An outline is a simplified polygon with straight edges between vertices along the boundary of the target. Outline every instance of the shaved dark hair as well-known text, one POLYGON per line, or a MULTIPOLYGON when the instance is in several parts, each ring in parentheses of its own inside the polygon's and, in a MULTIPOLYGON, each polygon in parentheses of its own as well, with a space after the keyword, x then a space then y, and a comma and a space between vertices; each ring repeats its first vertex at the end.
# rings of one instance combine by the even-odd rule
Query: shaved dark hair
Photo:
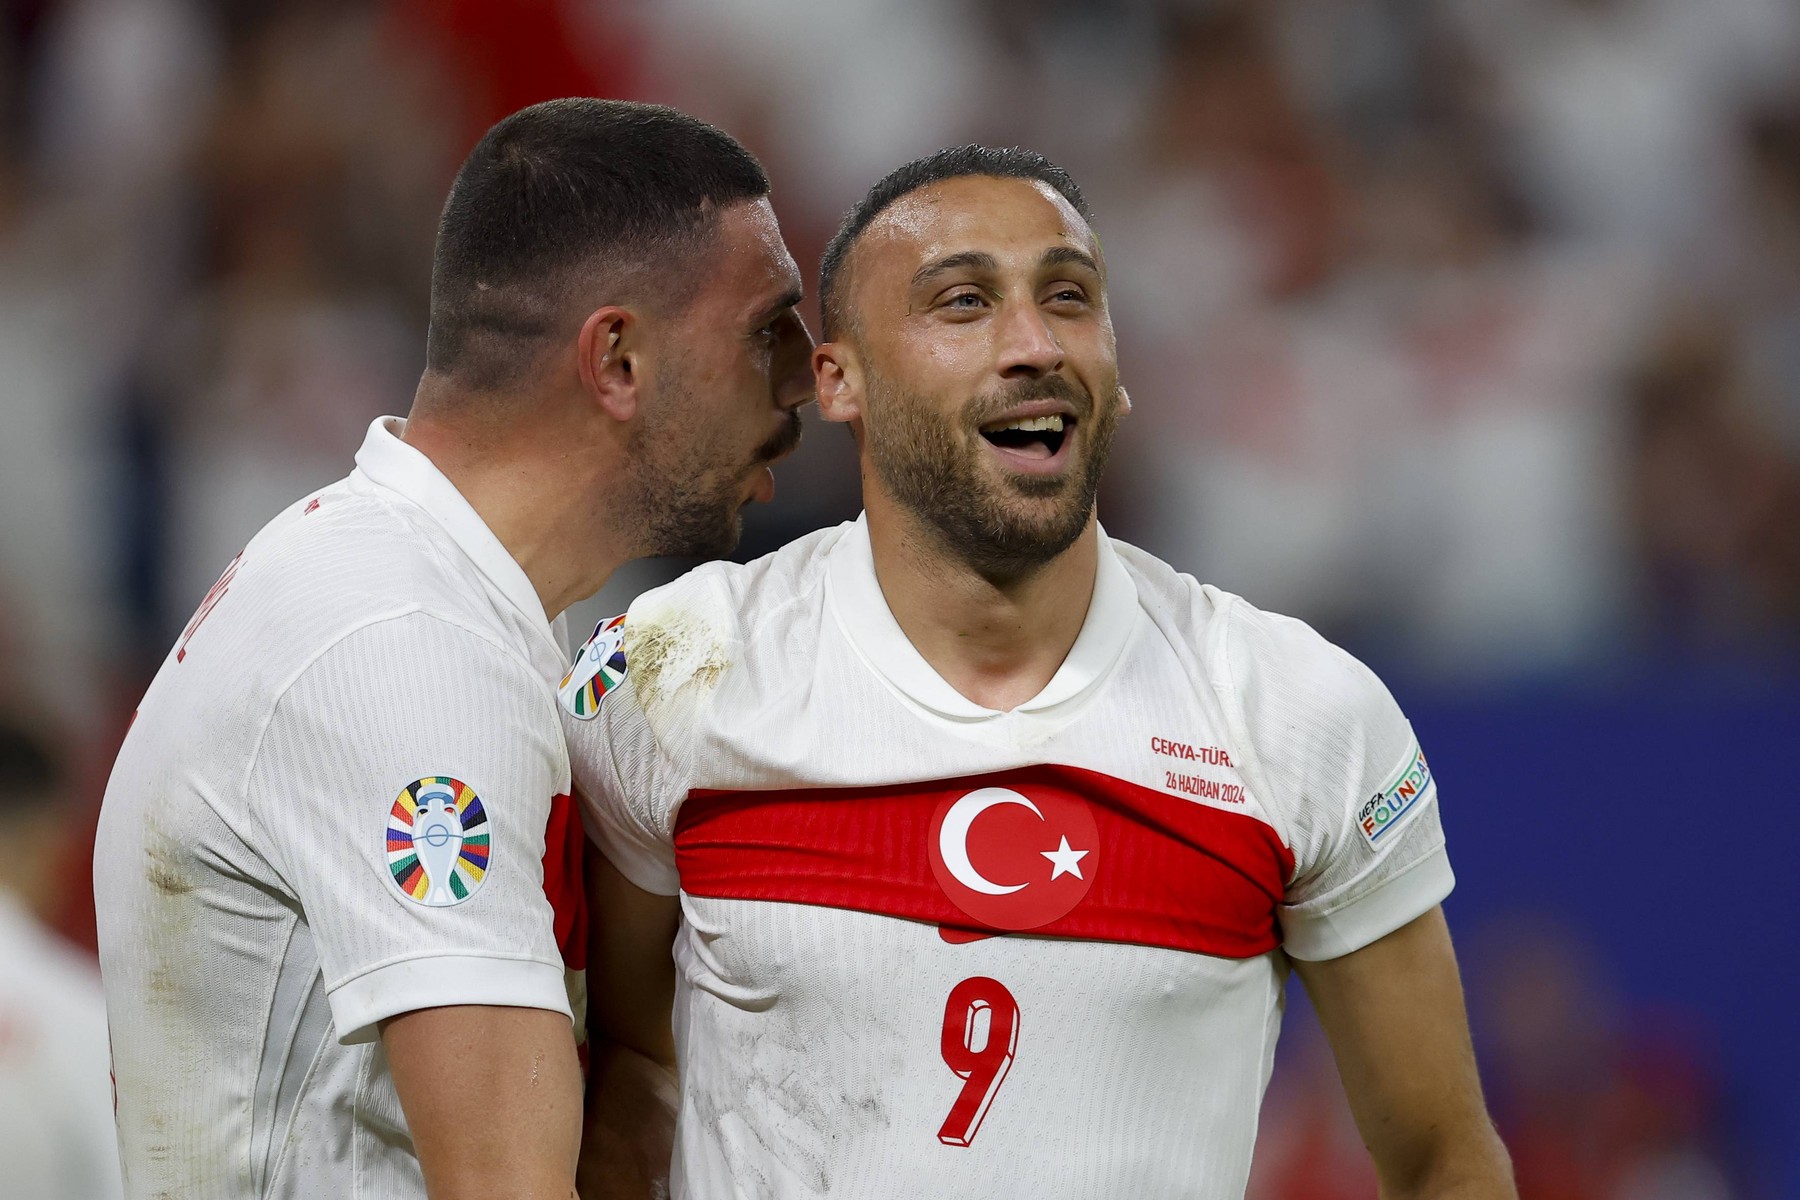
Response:
POLYGON ((848 291, 846 261, 857 239, 877 217, 899 200, 916 191, 950 179, 975 176, 1032 180, 1046 184, 1060 194, 1091 227, 1094 218, 1077 184, 1067 172, 1038 153, 1020 148, 992 148, 972 144, 943 150, 899 167, 874 185, 864 198, 848 213, 828 245, 822 259, 820 291, 823 339, 830 341, 849 325, 845 297, 848 291))
POLYGON ((769 180, 754 156, 728 134, 670 107, 614 100, 569 98, 544 102, 512 114, 488 130, 459 170, 439 222, 432 277, 426 368, 476 392, 502 389, 522 378, 550 345, 576 332, 572 323, 604 303, 640 303, 662 312, 680 311, 697 291, 703 275, 700 268, 723 206, 768 195, 769 180))

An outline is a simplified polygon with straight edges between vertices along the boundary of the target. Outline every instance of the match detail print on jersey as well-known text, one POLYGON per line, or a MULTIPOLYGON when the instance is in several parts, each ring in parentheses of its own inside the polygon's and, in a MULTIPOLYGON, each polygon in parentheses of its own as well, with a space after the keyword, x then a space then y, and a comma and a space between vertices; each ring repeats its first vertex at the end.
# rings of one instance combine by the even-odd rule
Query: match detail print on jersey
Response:
POLYGON ((870 787, 691 793, 678 813, 674 838, 681 887, 691 895, 821 905, 937 924, 949 940, 1027 931, 1038 935, 1156 946, 1233 958, 1256 957, 1279 946, 1277 912, 1294 860, 1273 829, 1253 817, 1188 801, 1100 773, 1063 765, 1040 765, 978 776, 870 787))
POLYGON ((593 720, 606 694, 618 686, 626 674, 627 664, 623 646, 626 616, 620 615, 599 622, 590 638, 582 647, 558 688, 558 697, 565 710, 579 720, 593 720))
POLYGON ((401 893, 410 900, 432 907, 445 907, 461 903, 475 894, 487 877, 490 860, 490 834, 487 815, 478 796, 466 783, 446 775, 417 779, 402 790, 392 806, 386 833, 386 848, 390 872, 401 893))

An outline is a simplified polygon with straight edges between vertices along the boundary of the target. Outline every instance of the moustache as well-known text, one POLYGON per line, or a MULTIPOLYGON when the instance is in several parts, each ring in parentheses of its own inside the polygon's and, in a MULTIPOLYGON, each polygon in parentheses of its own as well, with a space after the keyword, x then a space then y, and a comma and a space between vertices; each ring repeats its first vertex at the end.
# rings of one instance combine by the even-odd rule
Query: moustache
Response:
POLYGON ((1076 421, 1086 421, 1093 415, 1095 404, 1093 397, 1086 389, 1059 375, 1047 375, 1039 378, 1019 380, 978 397, 973 406, 972 416, 977 427, 998 418, 1019 405, 1039 400, 1059 400, 1067 403, 1073 408, 1076 421))
POLYGON ((769 463, 784 457, 795 449, 801 441, 803 429, 799 408, 788 409, 786 419, 779 429, 758 450, 756 460, 761 463, 769 463))

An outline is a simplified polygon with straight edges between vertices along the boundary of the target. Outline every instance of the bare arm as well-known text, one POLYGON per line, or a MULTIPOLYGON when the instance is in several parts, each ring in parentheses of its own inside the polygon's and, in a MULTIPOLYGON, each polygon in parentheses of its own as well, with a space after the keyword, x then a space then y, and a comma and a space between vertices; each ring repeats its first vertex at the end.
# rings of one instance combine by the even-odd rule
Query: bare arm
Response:
POLYGON ((597 852, 588 854, 587 874, 590 911, 589 981, 590 1076, 579 1176, 583 1200, 646 1200, 665 1196, 679 1098, 671 1020, 676 978, 671 953, 680 918, 678 897, 654 895, 635 886, 597 852))
POLYGON ((381 1037, 432 1200, 484 1200, 501 1195, 525 1200, 572 1200, 581 1113, 581 1075, 569 1017, 543 1009, 467 1005, 417 1010, 382 1022, 381 1037), (481 1120, 469 1121, 468 1097, 480 1097, 481 1120))
POLYGON ((1355 1121, 1375 1164, 1383 1200, 1517 1200, 1508 1157, 1490 1121, 1481 1094, 1454 955, 1441 908, 1436 908, 1367 947, 1333 960, 1295 963, 1332 1047, 1355 1121))

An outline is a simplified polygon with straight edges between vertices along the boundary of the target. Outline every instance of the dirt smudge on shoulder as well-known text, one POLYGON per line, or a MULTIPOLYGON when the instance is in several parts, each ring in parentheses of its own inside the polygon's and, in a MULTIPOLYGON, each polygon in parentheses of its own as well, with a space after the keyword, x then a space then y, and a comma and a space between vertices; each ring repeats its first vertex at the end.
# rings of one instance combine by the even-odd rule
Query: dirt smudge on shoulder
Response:
POLYGON ((652 716, 691 685, 703 691, 716 687, 731 664, 722 631, 698 615, 679 609, 655 611, 627 624, 625 640, 626 659, 636 695, 646 714, 652 716))

